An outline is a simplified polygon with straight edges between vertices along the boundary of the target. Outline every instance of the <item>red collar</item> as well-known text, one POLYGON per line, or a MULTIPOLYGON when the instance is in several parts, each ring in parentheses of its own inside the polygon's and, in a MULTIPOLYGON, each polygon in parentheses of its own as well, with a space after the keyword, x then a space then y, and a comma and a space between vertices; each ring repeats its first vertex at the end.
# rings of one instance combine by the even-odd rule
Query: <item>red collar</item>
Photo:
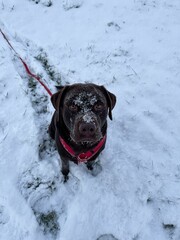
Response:
POLYGON ((76 158, 77 162, 79 163, 83 163, 88 161, 91 160, 92 157, 99 152, 99 151, 105 142, 106 140, 106 134, 97 145, 92 149, 84 153, 84 152, 77 154, 76 155, 74 151, 64 140, 64 139, 59 136, 59 139, 62 145, 67 152, 74 158, 76 158))

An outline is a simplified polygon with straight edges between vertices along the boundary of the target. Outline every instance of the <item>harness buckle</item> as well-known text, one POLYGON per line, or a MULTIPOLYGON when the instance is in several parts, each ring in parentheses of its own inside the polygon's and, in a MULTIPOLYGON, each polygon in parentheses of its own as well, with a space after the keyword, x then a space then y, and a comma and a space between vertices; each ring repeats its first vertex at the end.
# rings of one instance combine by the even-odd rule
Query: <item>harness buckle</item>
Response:
POLYGON ((79 163, 82 163, 87 162, 89 157, 88 157, 86 153, 80 153, 77 157, 79 163))

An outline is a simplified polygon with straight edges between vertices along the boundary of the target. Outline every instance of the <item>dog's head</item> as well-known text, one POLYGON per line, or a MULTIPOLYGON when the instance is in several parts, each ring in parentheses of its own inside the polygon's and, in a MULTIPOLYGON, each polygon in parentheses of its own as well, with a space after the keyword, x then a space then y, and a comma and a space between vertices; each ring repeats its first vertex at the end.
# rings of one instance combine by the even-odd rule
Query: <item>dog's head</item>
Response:
MULTIPOLYGON (((115 95, 106 90, 105 86, 100 86, 93 84, 74 84, 60 87, 58 92, 51 96, 51 100, 54 107, 58 113, 59 118, 63 118, 62 119, 69 131, 71 139, 77 144, 82 144, 84 143, 93 144, 99 141, 102 137, 102 129, 107 119, 108 114, 112 121, 112 109, 114 108, 116 101, 115 95)), ((61 126, 58 127, 61 128, 61 126)))

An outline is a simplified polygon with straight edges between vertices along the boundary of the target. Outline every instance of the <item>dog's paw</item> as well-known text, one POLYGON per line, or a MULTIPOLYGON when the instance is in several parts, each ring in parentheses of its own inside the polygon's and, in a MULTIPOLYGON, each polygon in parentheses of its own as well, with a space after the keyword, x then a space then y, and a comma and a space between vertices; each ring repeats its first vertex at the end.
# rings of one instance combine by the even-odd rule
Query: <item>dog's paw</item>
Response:
POLYGON ((68 179, 65 183, 64 181, 64 186, 69 193, 74 195, 75 194, 76 194, 79 189, 80 185, 80 181, 77 177, 70 173, 68 176, 68 179))
POLYGON ((93 171, 91 170, 93 170, 93 165, 91 164, 87 164, 88 171, 89 170, 93 171))
POLYGON ((102 170, 102 167, 99 160, 98 161, 91 164, 87 164, 88 171, 89 169, 90 171, 93 176, 97 176, 102 170))
POLYGON ((69 177, 68 175, 63 175, 64 181, 62 182, 66 183, 68 181, 69 177))

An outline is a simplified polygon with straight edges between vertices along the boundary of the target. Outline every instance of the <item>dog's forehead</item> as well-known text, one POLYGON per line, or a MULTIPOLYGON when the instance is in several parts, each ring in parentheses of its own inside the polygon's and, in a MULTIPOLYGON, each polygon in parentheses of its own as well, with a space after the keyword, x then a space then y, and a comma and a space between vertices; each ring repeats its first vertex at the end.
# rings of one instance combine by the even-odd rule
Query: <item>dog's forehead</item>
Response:
POLYGON ((98 101, 98 97, 97 95, 90 92, 83 91, 75 95, 74 96, 73 103, 78 106, 86 105, 90 105, 92 106, 98 101))
POLYGON ((85 85, 79 86, 74 86, 70 89, 69 90, 66 95, 65 101, 68 102, 70 101, 71 102, 78 106, 93 106, 96 102, 101 101, 105 103, 106 101, 106 99, 103 93, 97 88, 93 86, 85 85))

